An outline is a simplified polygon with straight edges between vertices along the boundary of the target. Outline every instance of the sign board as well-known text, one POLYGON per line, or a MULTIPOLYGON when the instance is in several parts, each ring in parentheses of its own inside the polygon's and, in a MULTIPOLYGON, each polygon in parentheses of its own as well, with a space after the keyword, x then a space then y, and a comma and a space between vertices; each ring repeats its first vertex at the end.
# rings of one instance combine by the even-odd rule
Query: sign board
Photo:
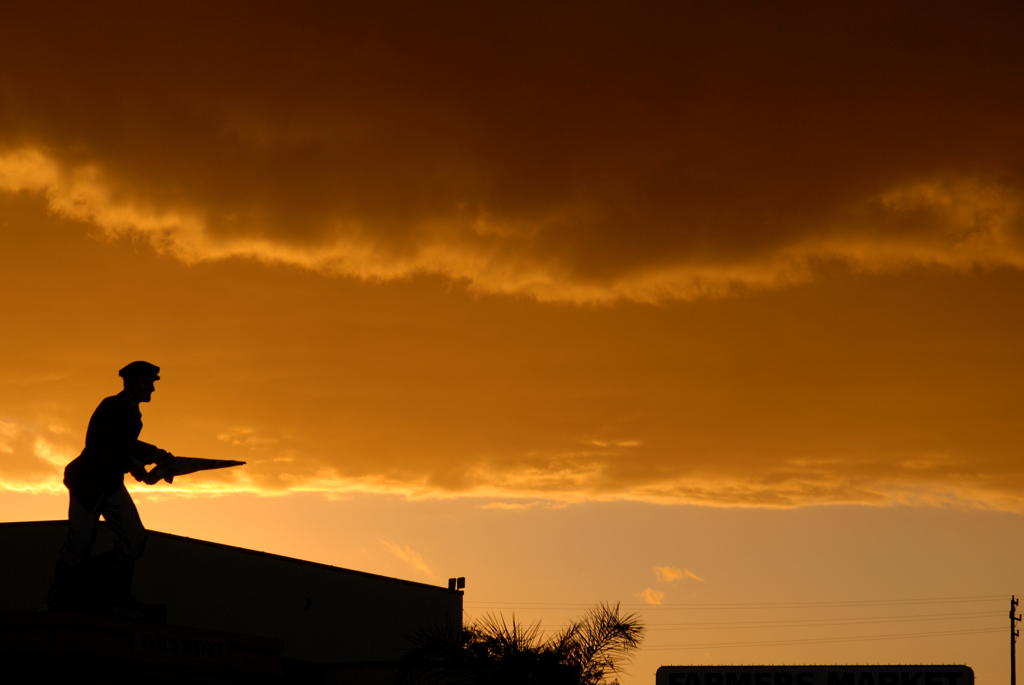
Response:
POLYGON ((961 665, 874 665, 870 666, 837 665, 833 666, 661 666, 656 673, 656 685, 974 685, 974 674, 971 668, 961 665))

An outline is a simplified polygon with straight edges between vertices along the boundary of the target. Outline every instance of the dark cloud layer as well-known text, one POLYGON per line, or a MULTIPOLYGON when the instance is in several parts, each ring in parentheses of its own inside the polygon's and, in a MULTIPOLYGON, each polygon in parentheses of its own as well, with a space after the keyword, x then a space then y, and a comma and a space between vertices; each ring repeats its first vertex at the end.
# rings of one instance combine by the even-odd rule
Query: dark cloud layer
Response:
POLYGON ((446 4, 233 3, 91 4, 24 3, 0 9, 0 176, 8 189, 48 191, 54 210, 93 221, 109 231, 144 230, 159 246, 190 260, 242 254, 365 277, 387 278, 424 270, 466 280, 481 289, 572 300, 685 297, 804 279, 817 262, 835 260, 870 269, 931 262, 956 267, 1024 263, 1020 205, 1024 192, 1024 74, 1024 11, 1019 4, 860 3, 847 5, 662 3, 639 8, 618 3, 446 4))
POLYGON ((940 503, 1024 510, 1024 474, 1019 451, 1024 401, 1024 272, 1008 269, 965 275, 925 267, 869 278, 832 271, 818 283, 741 297, 654 306, 627 304, 597 308, 539 304, 522 298, 478 298, 435 277, 369 284, 239 258, 186 266, 128 238, 103 242, 88 238, 89 226, 49 216, 43 197, 2 194, 0 212, 0 488, 62 492, 60 469, 81 450, 88 417, 99 399, 120 389, 116 370, 130 359, 148 359, 163 367, 154 402, 145 408, 144 439, 183 455, 246 460, 248 467, 175 483, 183 492, 385 492, 416 496, 636 500, 737 506, 790 506, 827 503, 940 503))

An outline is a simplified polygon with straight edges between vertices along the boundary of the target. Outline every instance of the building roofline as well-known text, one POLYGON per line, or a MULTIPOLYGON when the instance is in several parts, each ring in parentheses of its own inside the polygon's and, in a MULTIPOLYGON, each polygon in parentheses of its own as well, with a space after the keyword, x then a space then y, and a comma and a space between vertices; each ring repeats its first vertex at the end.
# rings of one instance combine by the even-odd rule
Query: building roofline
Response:
MULTIPOLYGON (((296 558, 193 538, 147 529, 148 535, 182 541, 194 544, 304 565, 346 574, 358 576, 447 593, 456 592, 462 596, 463 591, 457 590, 450 590, 446 587, 374 574, 296 558)), ((0 528, 15 527, 40 527, 60 525, 67 526, 67 520, 40 521, 0 522, 0 528)), ((104 521, 99 524, 105 528, 108 523, 104 521)))

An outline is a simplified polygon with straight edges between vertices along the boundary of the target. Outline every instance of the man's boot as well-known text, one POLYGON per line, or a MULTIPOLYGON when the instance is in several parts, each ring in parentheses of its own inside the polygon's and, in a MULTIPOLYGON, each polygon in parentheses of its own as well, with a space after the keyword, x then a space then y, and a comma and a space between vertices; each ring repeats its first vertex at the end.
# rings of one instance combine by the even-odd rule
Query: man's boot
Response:
POLYGON ((55 570, 53 583, 47 597, 47 611, 63 611, 69 609, 70 590, 76 578, 78 569, 67 564, 62 557, 59 557, 55 570))
POLYGON ((139 603, 131 596, 131 588, 134 570, 135 559, 119 554, 115 554, 113 564, 115 599, 113 610, 113 615, 129 618, 143 618, 144 614, 139 603))

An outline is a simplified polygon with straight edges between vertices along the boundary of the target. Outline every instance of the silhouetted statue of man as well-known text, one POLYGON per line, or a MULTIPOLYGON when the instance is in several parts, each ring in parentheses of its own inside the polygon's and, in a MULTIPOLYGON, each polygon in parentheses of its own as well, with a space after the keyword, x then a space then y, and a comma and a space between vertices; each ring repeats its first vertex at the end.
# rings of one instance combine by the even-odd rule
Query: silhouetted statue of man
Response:
POLYGON ((124 485, 124 474, 131 473, 140 482, 147 476, 146 465, 162 464, 174 458, 170 453, 137 439, 143 427, 139 404, 150 401, 160 368, 145 361, 134 361, 118 371, 124 382, 124 391, 102 400, 90 419, 83 452, 65 468, 64 482, 70 492, 68 539, 61 550, 48 600, 49 608, 58 610, 67 608, 75 602, 71 595, 77 579, 90 556, 100 516, 104 517, 117 536, 112 565, 113 606, 109 609, 116 615, 138 617, 141 613, 130 592, 135 561, 142 555, 146 539, 146 533, 134 503, 124 485))

